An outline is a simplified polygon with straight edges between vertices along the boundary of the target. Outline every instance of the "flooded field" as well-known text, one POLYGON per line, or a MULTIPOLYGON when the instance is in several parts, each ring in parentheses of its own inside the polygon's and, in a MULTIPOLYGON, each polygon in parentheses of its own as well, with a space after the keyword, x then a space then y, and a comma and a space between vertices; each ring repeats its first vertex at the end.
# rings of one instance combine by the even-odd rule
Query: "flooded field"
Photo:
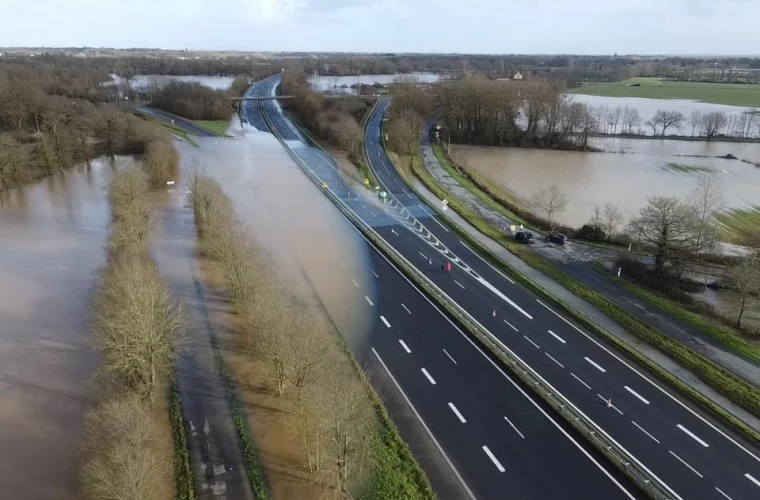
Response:
POLYGON ((613 203, 621 207, 627 219, 636 215, 650 195, 686 197, 695 188, 697 174, 708 169, 717 171, 723 180, 725 207, 744 207, 757 204, 760 181, 760 168, 740 161, 714 158, 728 153, 756 162, 760 161, 760 144, 748 143, 705 142, 662 140, 612 139, 593 139, 591 145, 610 152, 590 153, 531 149, 452 145, 451 154, 458 163, 499 184, 527 203, 531 200, 539 189, 557 183, 566 195, 568 202, 566 210, 558 215, 558 220, 565 224, 578 227, 588 221, 595 204, 613 203))
MULTIPOLYGON (((89 400, 91 374, 97 362, 96 355, 89 349, 88 302, 94 272, 103 261, 106 230, 109 215, 104 189, 112 168, 108 161, 95 161, 91 170, 78 169, 0 194, 0 392, 0 490, 17 500, 73 500, 79 497, 76 490, 79 463, 81 420, 89 400)), ((131 162, 131 158, 119 158, 117 164, 122 165, 131 162)))
POLYGON ((367 75, 345 76, 333 76, 313 75, 309 80, 313 89, 320 92, 330 92, 353 93, 357 91, 351 88, 352 85, 363 84, 369 85, 378 84, 387 85, 392 83, 396 77, 405 78, 412 78, 419 82, 431 83, 439 81, 439 76, 434 73, 411 73, 413 74, 395 75, 367 75))

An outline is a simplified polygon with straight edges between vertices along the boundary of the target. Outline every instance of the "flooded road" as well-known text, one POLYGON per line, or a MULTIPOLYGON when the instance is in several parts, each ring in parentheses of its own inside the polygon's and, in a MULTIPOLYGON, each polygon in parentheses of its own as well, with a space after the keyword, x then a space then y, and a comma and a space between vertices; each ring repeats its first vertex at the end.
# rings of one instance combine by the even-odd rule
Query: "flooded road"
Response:
MULTIPOLYGON (((88 303, 94 272, 104 259, 104 246, 109 213, 104 191, 112 170, 109 161, 95 161, 90 172, 83 168, 0 194, 0 490, 3 498, 22 500, 73 500, 79 497, 77 490, 82 415, 89 401, 91 375, 98 358, 89 348, 88 303)), ((122 165, 132 162, 131 158, 119 158, 116 163, 122 165)))

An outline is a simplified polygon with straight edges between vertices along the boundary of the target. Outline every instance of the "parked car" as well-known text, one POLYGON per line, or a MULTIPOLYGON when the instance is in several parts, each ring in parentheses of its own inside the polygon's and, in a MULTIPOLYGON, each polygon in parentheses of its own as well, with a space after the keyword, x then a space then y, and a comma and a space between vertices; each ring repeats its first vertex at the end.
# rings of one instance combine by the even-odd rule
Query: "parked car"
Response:
POLYGON ((515 233, 515 240, 521 243, 534 243, 535 239, 534 235, 530 232, 523 231, 519 231, 515 233))
POLYGON ((555 234, 550 234, 546 236, 546 241, 549 242, 555 243, 560 245, 564 245, 568 239, 566 235, 559 233, 553 233, 555 234))

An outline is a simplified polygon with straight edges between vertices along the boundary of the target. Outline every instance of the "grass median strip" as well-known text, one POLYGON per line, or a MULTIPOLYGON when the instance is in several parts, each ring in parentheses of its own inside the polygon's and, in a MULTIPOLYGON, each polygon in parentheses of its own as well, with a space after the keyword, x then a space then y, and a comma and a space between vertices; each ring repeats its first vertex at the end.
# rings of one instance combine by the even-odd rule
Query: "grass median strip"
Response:
POLYGON ((194 120, 193 123, 194 123, 218 136, 223 137, 228 137, 228 134, 226 132, 229 126, 229 122, 225 120, 194 120))

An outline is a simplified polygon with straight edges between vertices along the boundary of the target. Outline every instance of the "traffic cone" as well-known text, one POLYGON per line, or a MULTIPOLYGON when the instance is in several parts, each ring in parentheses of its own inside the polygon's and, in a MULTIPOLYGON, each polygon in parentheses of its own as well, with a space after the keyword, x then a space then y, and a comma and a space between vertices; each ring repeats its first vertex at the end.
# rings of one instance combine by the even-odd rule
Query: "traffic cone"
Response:
POLYGON ((611 398, 607 401, 607 406, 608 408, 612 408, 613 406, 611 398))
POLYGON ((494 308, 492 315, 495 319, 496 316, 496 311, 494 308))
POLYGON ((432 265, 432 258, 430 258, 429 261, 429 265, 432 265))

